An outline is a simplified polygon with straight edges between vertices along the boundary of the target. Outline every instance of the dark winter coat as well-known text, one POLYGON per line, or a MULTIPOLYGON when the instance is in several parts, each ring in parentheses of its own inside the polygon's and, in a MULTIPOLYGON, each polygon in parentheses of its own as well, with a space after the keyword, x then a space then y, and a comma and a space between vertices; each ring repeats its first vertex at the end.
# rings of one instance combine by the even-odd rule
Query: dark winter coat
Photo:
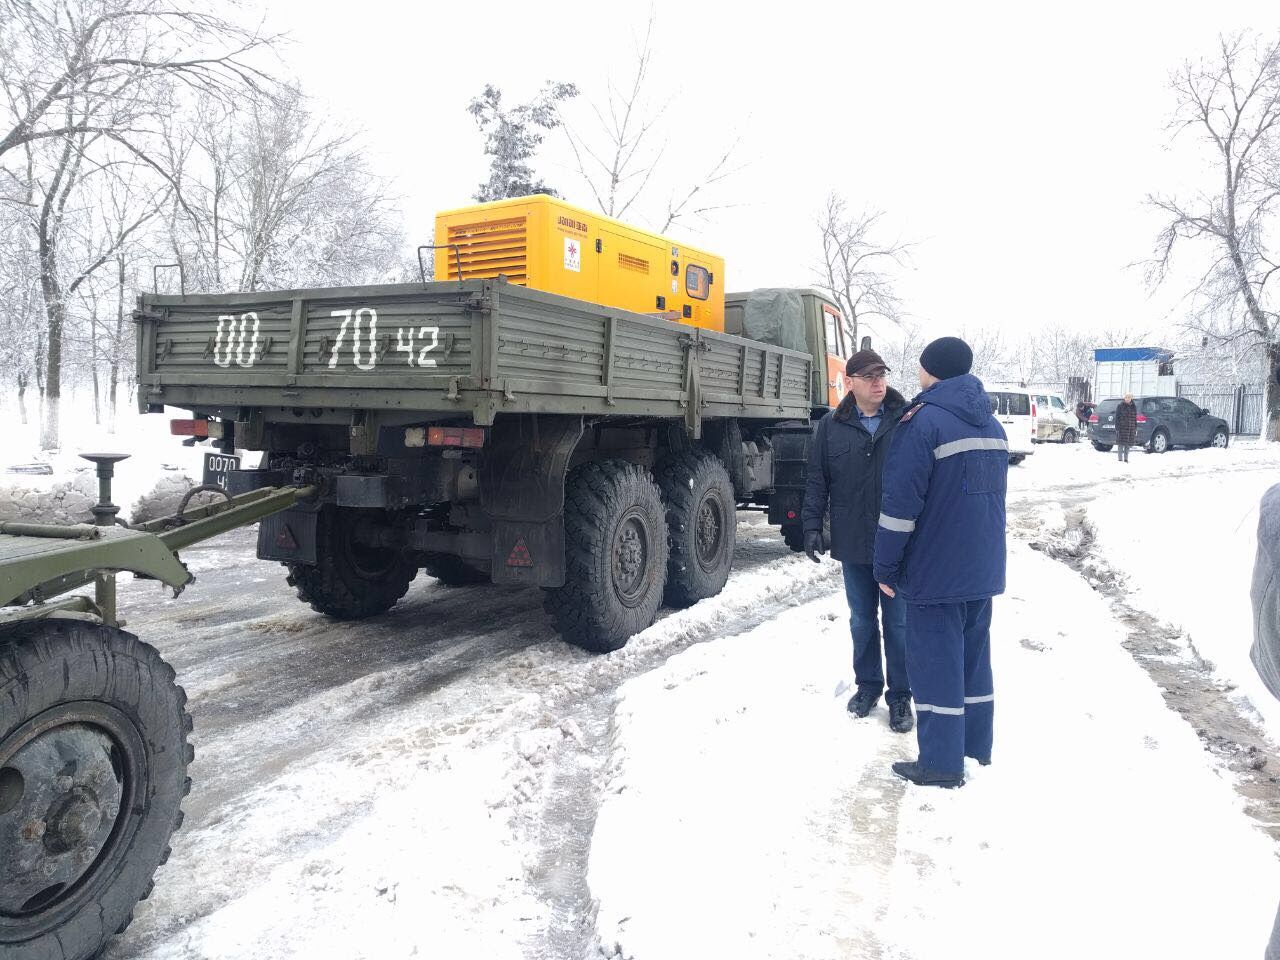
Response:
POLYGON ((831 556, 844 563, 871 564, 882 493, 881 481, 891 437, 906 406, 903 396, 890 387, 883 402, 884 412, 873 437, 859 421, 853 394, 847 394, 836 409, 819 421, 810 449, 802 521, 805 532, 822 531, 824 515, 830 513, 831 556))
POLYGON ((1132 402, 1128 403, 1121 401, 1115 411, 1116 441, 1118 445, 1132 446, 1136 442, 1137 422, 1137 412, 1136 403, 1132 402))
POLYGON ((1005 501, 1009 454, 1006 433, 993 415, 982 381, 968 374, 941 381, 916 397, 897 428, 885 468, 882 510, 874 548, 874 574, 877 580, 894 588, 910 602, 918 604, 954 603, 989 598, 1004 591, 1006 566, 1005 501))
POLYGON ((1251 590, 1254 626, 1254 640, 1251 651, 1251 658, 1260 676, 1273 696, 1280 698, 1280 581, 1280 485, 1275 485, 1265 493, 1260 504, 1256 557, 1251 590))

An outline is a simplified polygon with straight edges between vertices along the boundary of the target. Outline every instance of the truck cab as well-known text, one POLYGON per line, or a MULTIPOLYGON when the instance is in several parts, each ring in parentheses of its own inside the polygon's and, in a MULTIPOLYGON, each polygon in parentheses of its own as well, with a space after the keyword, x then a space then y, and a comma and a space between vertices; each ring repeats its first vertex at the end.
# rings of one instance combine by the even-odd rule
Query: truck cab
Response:
POLYGON ((725 293, 725 333, 809 354, 813 358, 811 395, 816 417, 839 404, 844 395, 843 373, 847 359, 854 351, 840 310, 829 296, 816 288, 763 288, 745 292, 725 293))

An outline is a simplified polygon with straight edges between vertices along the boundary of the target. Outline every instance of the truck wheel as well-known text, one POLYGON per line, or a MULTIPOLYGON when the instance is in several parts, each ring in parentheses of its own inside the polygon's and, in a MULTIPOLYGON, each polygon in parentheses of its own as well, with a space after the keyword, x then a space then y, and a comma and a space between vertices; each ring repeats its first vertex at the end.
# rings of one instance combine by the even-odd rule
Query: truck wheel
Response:
POLYGON ((664 600, 669 606, 684 607, 716 595, 723 589, 733 563, 737 523, 735 493, 728 472, 716 455, 703 451, 674 454, 658 467, 658 480, 666 510, 669 544, 669 554, 664 600))
POLYGON ((318 612, 336 619, 358 619, 384 612, 404 596, 417 571, 415 565, 401 552, 392 548, 367 546, 357 538, 357 528, 364 523, 390 525, 393 515, 386 511, 326 506, 321 508, 316 523, 316 565, 287 564, 289 571, 288 583, 296 588, 298 598, 318 612))
POLYGON ((489 574, 466 565, 458 556, 440 555, 424 562, 423 569, 428 575, 446 586, 462 586, 489 583, 491 579, 489 574))
POLYGON ((112 934, 125 930, 136 904, 150 894, 156 868, 168 860, 171 835, 182 823, 181 802, 191 788, 186 772, 194 753, 186 738, 192 727, 184 693, 172 669, 153 648, 128 633, 96 623, 67 619, 47 619, 19 624, 0 633, 0 954, 9 960, 33 960, 54 957, 79 960, 93 956, 112 934))
POLYGON ((561 587, 547 590, 544 605, 565 641, 594 652, 608 652, 622 648, 631 636, 651 625, 661 604, 668 560, 667 526, 660 491, 647 470, 622 460, 586 463, 575 468, 567 480, 565 501, 566 583, 561 587))

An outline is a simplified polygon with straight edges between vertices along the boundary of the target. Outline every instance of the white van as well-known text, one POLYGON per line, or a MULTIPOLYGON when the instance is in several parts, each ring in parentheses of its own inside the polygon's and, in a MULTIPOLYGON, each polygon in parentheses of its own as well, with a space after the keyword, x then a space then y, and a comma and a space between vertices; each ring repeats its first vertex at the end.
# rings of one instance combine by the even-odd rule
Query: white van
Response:
POLYGON ((1034 395, 1026 390, 1014 389, 1010 390, 991 390, 987 392, 993 414, 1005 429, 1009 445, 1009 462, 1014 466, 1034 452, 1033 443, 1038 440, 1037 413, 1038 408, 1034 395))
POLYGON ((1045 442, 1075 443, 1082 435, 1076 415, 1061 396, 1056 394, 1033 394, 1036 409, 1037 441, 1045 442))

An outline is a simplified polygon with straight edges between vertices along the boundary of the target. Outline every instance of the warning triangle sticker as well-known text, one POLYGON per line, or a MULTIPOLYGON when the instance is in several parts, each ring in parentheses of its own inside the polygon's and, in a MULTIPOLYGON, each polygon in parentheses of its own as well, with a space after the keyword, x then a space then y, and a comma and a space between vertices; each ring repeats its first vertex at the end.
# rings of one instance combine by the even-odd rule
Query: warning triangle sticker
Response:
POLYGON ((285 525, 275 539, 275 546, 280 549, 290 551, 294 551, 298 550, 298 544, 289 526, 285 525))
POLYGON ((520 536, 517 540, 506 561, 507 567, 531 567, 534 565, 528 547, 524 538, 520 536))

